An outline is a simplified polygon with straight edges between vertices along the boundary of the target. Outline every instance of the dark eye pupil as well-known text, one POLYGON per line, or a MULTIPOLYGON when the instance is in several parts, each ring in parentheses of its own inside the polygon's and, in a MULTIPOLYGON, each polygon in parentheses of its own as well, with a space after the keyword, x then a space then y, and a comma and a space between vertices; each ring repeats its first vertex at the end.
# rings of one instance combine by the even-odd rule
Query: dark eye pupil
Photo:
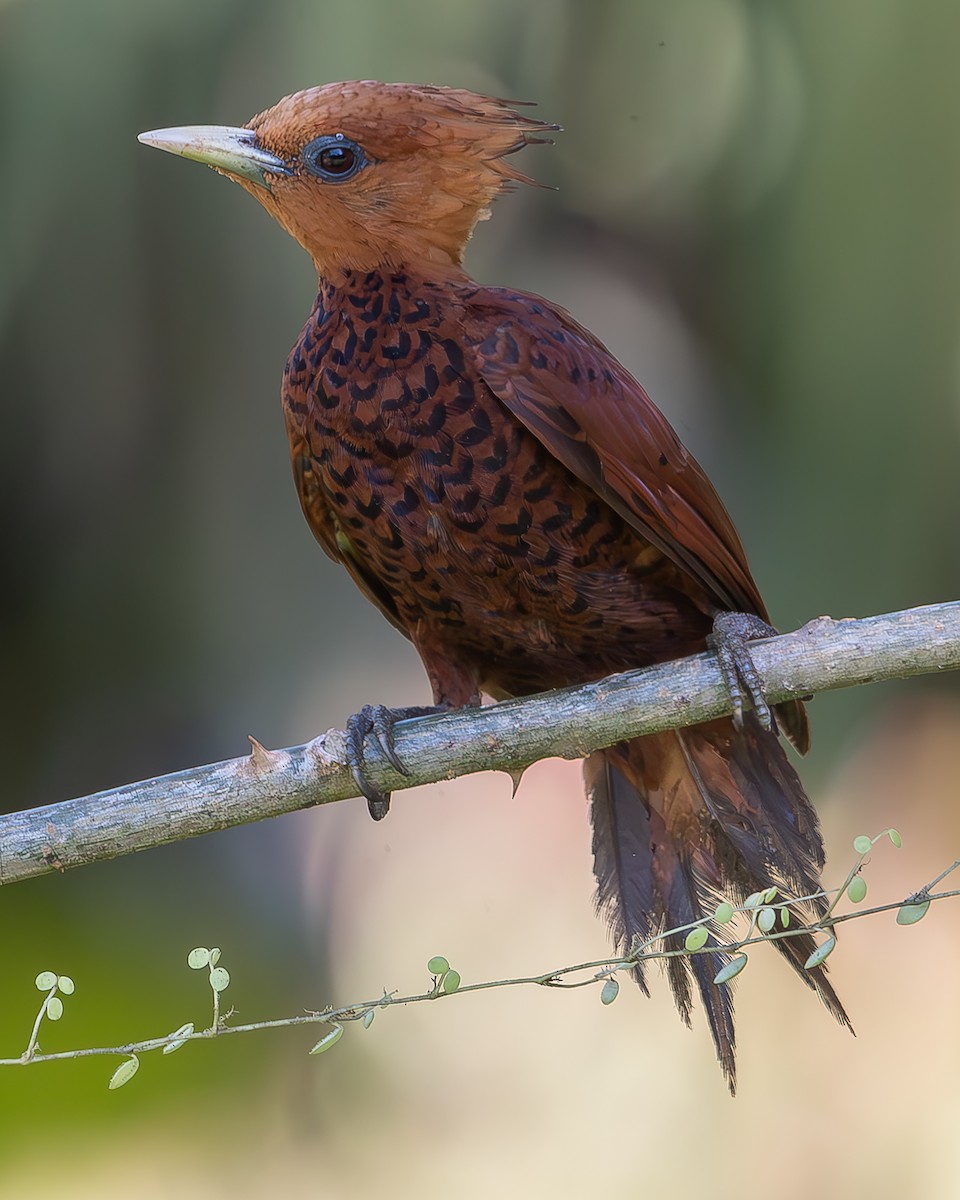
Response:
POLYGON ((323 180, 330 182, 338 182, 350 179, 367 165, 367 159, 362 148, 339 132, 333 135, 328 134, 315 138, 304 146, 301 152, 301 160, 305 169, 323 180))
POLYGON ((338 175, 348 172, 354 167, 356 156, 351 148, 340 146, 334 146, 322 150, 318 157, 318 164, 325 171, 331 174, 338 175))

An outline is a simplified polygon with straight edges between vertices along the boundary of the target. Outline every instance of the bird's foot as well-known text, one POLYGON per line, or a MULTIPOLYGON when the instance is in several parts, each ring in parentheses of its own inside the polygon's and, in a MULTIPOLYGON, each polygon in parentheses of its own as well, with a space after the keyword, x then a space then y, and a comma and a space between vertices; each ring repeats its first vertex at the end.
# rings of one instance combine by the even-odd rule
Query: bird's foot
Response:
POLYGON ((777 630, 755 615, 736 612, 721 612, 714 618, 712 634, 707 639, 708 645, 716 654, 720 671, 733 703, 733 722, 738 729, 742 727, 745 700, 752 706, 761 725, 771 731, 774 727, 773 715, 764 693, 764 686, 749 649, 747 642, 778 636, 777 630))
POLYGON ((366 776, 365 739, 369 736, 394 769, 406 777, 409 772, 397 754, 394 743, 394 728, 397 723, 410 718, 434 714, 445 710, 443 706, 417 706, 393 709, 383 705, 365 705, 360 711, 349 718, 346 724, 346 743, 347 761, 360 793, 366 798, 371 817, 375 820, 383 820, 390 808, 390 794, 379 791, 366 776))

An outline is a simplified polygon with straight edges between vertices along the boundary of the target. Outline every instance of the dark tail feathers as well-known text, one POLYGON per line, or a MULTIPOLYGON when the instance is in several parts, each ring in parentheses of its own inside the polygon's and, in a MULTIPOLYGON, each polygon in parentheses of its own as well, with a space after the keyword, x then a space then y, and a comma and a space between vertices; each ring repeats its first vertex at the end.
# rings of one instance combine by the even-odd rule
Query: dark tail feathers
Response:
MULTIPOLYGON (((766 732, 749 713, 740 732, 726 719, 623 743, 590 756, 585 763, 586 784, 592 803, 593 841, 598 907, 610 924, 619 954, 661 930, 686 925, 713 911, 720 898, 741 904, 750 894, 775 885, 788 895, 806 896, 818 890, 823 850, 817 817, 775 733, 766 732)), ((731 985, 712 982, 730 956, 719 948, 715 953, 667 958, 667 974, 682 1019, 690 1025, 693 981, 700 992, 721 1066, 732 1093, 736 1086, 735 1039, 731 985)), ((816 945, 810 934, 775 940, 777 948, 844 1026, 850 1022, 827 977, 826 966, 804 971, 804 964, 816 945)), ((796 905, 796 916, 804 921, 825 909, 824 904, 796 905)), ((711 944, 722 945, 722 931, 711 925, 711 944)), ((642 964, 634 972, 640 987, 647 992, 642 964)))

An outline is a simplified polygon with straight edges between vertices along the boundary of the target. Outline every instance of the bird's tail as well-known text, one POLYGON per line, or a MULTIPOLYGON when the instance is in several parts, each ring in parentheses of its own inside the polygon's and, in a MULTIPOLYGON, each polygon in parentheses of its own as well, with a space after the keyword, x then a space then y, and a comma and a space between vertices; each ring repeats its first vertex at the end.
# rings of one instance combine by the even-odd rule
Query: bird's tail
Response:
MULTIPOLYGON (((819 890, 824 857, 818 819, 775 733, 764 730, 749 712, 739 732, 729 718, 638 739, 592 754, 585 762, 585 777, 592 804, 593 841, 598 907, 610 923, 619 953, 663 930, 688 925, 713 912, 720 898, 741 904, 749 895, 775 885, 787 896, 807 896, 819 890)), ((735 1089, 735 1039, 731 985, 712 982, 727 960, 720 929, 711 923, 709 944, 718 946, 715 952, 666 958, 667 975, 682 1019, 689 1025, 694 981, 706 1010, 719 1061, 732 1093, 735 1089)), ((810 934, 775 939, 776 947, 843 1025, 851 1024, 822 967, 803 969, 816 944, 810 934)), ((795 906, 795 919, 806 920, 825 910, 823 901, 795 906)), ((638 984, 647 993, 642 964, 634 970, 638 984)), ((683 938, 671 939, 670 949, 681 948, 683 938)))

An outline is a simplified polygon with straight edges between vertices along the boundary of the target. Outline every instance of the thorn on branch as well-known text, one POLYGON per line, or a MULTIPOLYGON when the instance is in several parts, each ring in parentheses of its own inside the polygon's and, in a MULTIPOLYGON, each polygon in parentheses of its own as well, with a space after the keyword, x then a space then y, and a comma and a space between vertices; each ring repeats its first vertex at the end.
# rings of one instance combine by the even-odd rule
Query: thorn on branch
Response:
POLYGON ((265 747, 252 735, 248 735, 248 740, 251 745, 250 761, 253 769, 258 774, 265 773, 275 768, 281 767, 289 756, 285 750, 270 750, 265 747))

